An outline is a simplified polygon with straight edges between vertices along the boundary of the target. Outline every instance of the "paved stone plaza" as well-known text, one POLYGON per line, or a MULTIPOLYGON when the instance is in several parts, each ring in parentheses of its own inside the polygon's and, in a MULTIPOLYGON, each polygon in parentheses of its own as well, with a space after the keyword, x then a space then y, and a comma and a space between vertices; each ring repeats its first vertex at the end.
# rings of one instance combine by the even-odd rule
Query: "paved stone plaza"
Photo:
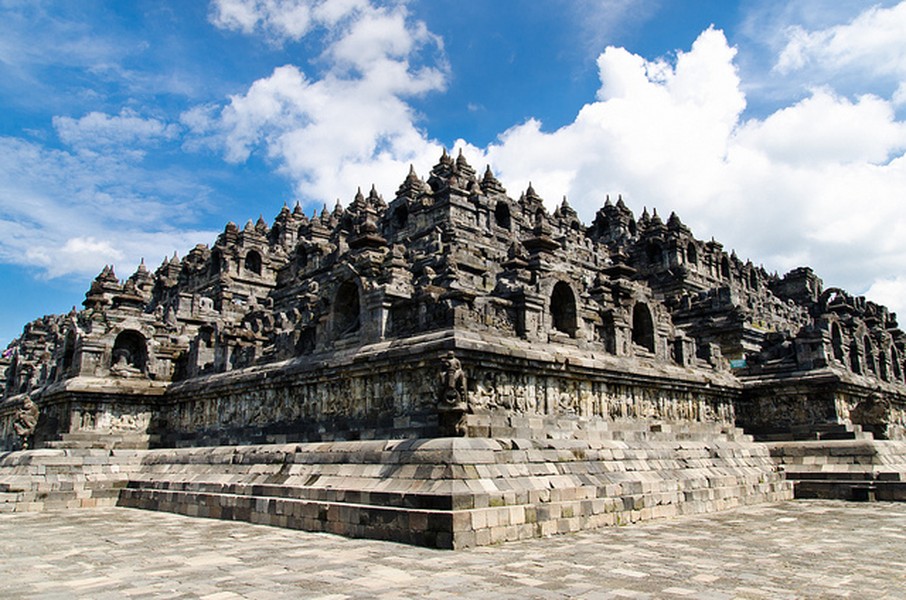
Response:
POLYGON ((705 516, 689 517, 453 552, 233 522, 189 518, 172 514, 117 508, 63 512, 0 515, 0 598, 85 598, 398 598, 492 597, 497 598, 906 598, 906 503, 846 503, 839 501, 800 501, 751 507, 705 516))

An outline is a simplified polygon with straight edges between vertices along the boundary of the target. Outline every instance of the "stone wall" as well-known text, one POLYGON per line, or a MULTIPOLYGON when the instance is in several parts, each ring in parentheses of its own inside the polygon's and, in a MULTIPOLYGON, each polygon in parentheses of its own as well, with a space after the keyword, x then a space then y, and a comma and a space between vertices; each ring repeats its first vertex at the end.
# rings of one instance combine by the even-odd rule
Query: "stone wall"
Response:
POLYGON ((51 446, 58 441, 72 435, 95 436, 128 436, 135 440, 141 435, 147 439, 159 429, 164 386, 145 380, 125 382, 114 385, 99 379, 76 378, 38 390, 38 418, 33 432, 26 437, 16 433, 16 423, 20 419, 23 403, 30 394, 22 394, 8 398, 0 405, 0 444, 6 449, 21 449, 26 443, 30 448, 51 446))
POLYGON ((189 445, 431 437, 439 435, 498 436, 530 438, 595 436, 609 422, 623 420, 708 422, 734 424, 733 402, 740 392, 724 374, 663 366, 653 360, 638 362, 630 375, 616 359, 574 347, 551 344, 542 352, 529 346, 446 331, 411 338, 407 341, 372 345, 324 355, 301 357, 284 363, 207 376, 169 387, 160 421, 163 445, 189 445), (461 364, 463 379, 462 417, 465 429, 457 432, 443 430, 447 370, 443 361, 451 352, 461 364))
POLYGON ((759 439, 817 439, 836 435, 845 431, 852 431, 855 426, 879 439, 906 440, 906 395, 902 394, 901 386, 869 381, 836 371, 826 369, 813 372, 806 376, 799 374, 750 380, 743 394, 736 403, 737 423, 759 439))

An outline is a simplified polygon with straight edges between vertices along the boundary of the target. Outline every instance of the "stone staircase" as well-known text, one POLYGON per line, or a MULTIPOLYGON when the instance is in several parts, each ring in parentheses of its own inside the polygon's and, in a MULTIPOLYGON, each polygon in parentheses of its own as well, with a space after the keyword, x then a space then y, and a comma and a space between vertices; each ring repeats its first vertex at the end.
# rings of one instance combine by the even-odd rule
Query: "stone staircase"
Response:
POLYGON ((772 442, 797 441, 842 440, 874 440, 873 433, 865 432, 860 425, 846 424, 819 424, 806 426, 792 427, 787 431, 779 433, 761 433, 753 435, 756 441, 772 442))
POLYGON ((456 549, 678 515, 716 511, 746 504, 790 499, 792 486, 781 478, 764 447, 752 443, 738 430, 719 436, 713 426, 698 434, 679 425, 647 425, 647 440, 639 428, 628 440, 538 440, 466 438, 203 448, 151 451, 143 461, 143 466, 121 494, 121 505, 217 518, 238 519, 287 527, 456 549))
POLYGON ((0 512, 25 512, 116 505, 121 489, 125 487, 129 476, 139 464, 139 451, 114 451, 82 448, 70 449, 51 449, 34 450, 0 453, 0 512))
POLYGON ((782 478, 764 445, 756 444, 738 429, 715 424, 626 422, 612 425, 606 439, 451 438, 361 441, 142 450, 77 448, 57 448, 0 455, 0 483, 9 495, 5 511, 84 507, 103 504, 174 512, 194 516, 237 520, 444 548, 461 548, 680 515, 711 512, 749 504, 791 499, 793 486, 782 478))
POLYGON ((856 439, 786 442, 775 442, 768 444, 771 455, 783 470, 786 478, 794 483, 796 498, 832 498, 854 500, 877 500, 906 501, 906 441, 874 440, 870 433, 863 433, 856 439))

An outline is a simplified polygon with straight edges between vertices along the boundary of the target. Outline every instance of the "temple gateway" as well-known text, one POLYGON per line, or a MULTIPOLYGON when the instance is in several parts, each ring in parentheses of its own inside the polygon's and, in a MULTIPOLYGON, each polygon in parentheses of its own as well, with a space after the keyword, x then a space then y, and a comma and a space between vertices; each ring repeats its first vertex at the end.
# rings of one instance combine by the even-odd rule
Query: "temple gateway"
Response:
POLYGON ((228 224, 214 242, 166 260, 153 273, 143 264, 124 281, 106 266, 87 290, 82 310, 35 320, 1 355, 0 512, 119 505, 451 548, 457 548, 798 497, 906 499, 906 337, 887 308, 823 284, 806 266, 780 277, 725 251, 719 242, 698 240, 677 215, 633 214, 620 199, 605 202, 591 224, 583 224, 566 200, 551 214, 531 186, 514 199, 488 169, 480 177, 463 156, 443 154, 424 181, 412 169, 388 203, 374 188, 342 206, 308 216, 285 205, 272 223, 228 224))

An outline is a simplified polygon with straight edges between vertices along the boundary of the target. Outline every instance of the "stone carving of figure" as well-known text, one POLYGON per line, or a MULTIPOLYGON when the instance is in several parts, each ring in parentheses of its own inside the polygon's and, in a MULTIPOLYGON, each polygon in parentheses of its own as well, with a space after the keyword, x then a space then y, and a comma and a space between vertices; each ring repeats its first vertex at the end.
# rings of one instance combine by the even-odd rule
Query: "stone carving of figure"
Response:
POLYGON ((21 408, 17 411, 15 420, 13 426, 16 433, 22 440, 23 449, 29 448, 29 442, 36 428, 39 417, 39 410, 37 406, 30 397, 26 395, 21 408))
POLYGON ((442 370, 440 378, 438 406, 439 424, 441 436, 461 437, 466 435, 467 385, 465 373, 460 362, 452 351, 442 358, 442 370))
POLYGON ((449 407, 453 408, 457 407, 464 408, 466 401, 466 378, 460 362, 455 356, 453 352, 449 352, 442 360, 444 370, 442 375, 443 381, 443 389, 442 402, 449 407))
POLYGON ((111 368, 111 372, 117 375, 126 376, 138 375, 142 372, 135 366, 135 359, 129 349, 125 348, 118 348, 114 351, 113 364, 111 368))

